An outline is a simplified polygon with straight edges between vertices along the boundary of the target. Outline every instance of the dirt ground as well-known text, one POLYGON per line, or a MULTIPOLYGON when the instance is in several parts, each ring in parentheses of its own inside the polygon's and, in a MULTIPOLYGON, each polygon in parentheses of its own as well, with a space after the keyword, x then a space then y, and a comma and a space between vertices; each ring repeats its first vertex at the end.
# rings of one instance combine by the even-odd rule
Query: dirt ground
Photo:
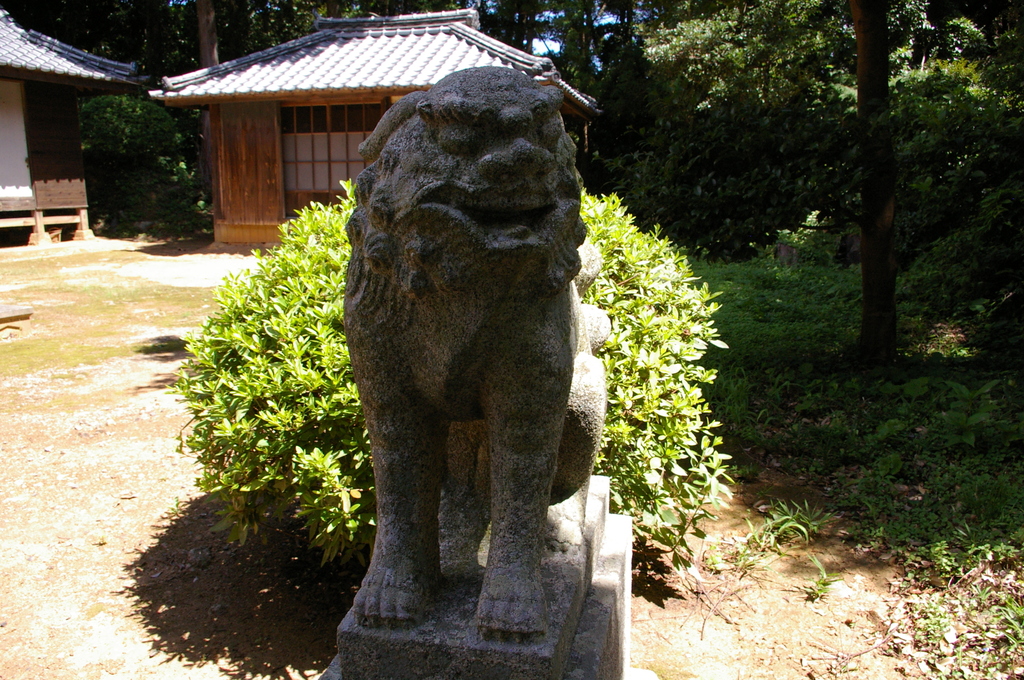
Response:
MULTIPOLYGON (((270 529, 241 547, 212 532, 217 504, 194 487, 195 464, 177 451, 178 436, 189 417, 168 389, 185 357, 181 337, 212 309, 210 290, 226 273, 241 271, 254 263, 242 250, 203 244, 148 244, 99 240, 40 249, 0 248, 0 303, 32 305, 37 311, 30 334, 0 342, 0 614, 0 680, 39 678, 198 680, 217 678, 316 678, 334 655, 334 630, 348 606, 359 575, 319 563, 319 555, 304 548, 302 532, 288 524, 270 529), (150 323, 100 326, 109 355, 89 355, 80 363, 74 349, 86 343, 85 322, 59 316, 70 304, 69 281, 80 288, 155 285, 156 302, 141 293, 150 323), (188 307, 157 322, 160 295, 188 307), (194 289, 194 297, 174 298, 172 289, 194 289), (20 370, 10 362, 31 360, 32 370, 20 370)), ((841 540, 842 529, 835 525, 828 536, 742 576, 736 569, 712 570, 705 563, 681 575, 637 552, 632 611, 632 666, 654 671, 662 680, 772 678, 894 678, 917 674, 905 661, 883 654, 892 639, 889 619, 898 602, 889 592, 894 570, 877 555, 858 551, 841 540), (809 602, 803 590, 819 574, 809 555, 843 578, 821 599, 809 602)), ((767 498, 816 498, 816 491, 773 471, 770 460, 755 482, 742 486, 703 547, 721 552, 745 534, 767 498)))

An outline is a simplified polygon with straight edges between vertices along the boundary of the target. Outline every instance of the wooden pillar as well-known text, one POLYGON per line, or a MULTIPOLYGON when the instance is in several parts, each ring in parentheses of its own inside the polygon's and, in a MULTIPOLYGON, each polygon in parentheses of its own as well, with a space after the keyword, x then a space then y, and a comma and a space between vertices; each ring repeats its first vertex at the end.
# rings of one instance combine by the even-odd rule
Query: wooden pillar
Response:
POLYGON ((44 246, 51 245, 52 241, 48 233, 46 232, 43 220, 43 211, 38 209, 32 210, 34 222, 33 231, 29 238, 28 245, 33 245, 44 246))
POLYGON ((71 239, 76 241, 93 239, 96 237, 89 227, 87 208, 83 207, 78 208, 78 225, 71 239))

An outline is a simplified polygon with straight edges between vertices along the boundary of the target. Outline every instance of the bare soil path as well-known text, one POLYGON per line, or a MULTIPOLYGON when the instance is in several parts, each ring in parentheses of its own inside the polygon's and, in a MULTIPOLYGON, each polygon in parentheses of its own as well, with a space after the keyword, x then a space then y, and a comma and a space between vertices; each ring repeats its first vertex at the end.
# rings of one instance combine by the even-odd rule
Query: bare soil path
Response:
MULTIPOLYGON (((153 244, 99 240, 44 249, 0 248, 0 302, 34 307, 32 333, 0 345, 0 680, 39 678, 198 680, 218 678, 313 678, 334 656, 334 629, 346 610, 359 575, 319 563, 319 555, 305 548, 302 533, 287 525, 268 530, 242 547, 209 530, 216 521, 216 503, 195 489, 193 461, 179 454, 177 437, 189 417, 168 389, 185 357, 182 337, 214 309, 212 289, 224 275, 253 265, 245 251, 199 243, 153 244)), ((711 570, 716 555, 750 531, 743 518, 755 518, 766 497, 814 498, 814 491, 768 470, 742 488, 721 521, 711 527, 705 562, 681 576, 638 553, 633 608, 632 666, 654 670, 663 680, 761 678, 895 678, 915 672, 883 653, 896 600, 888 592, 893 570, 876 556, 856 552, 833 535, 744 574, 733 568, 711 570), (801 590, 818 575, 809 553, 843 578, 824 598, 812 603, 801 590)))
POLYGON ((896 629, 892 618, 900 615, 900 597, 889 592, 898 581, 896 571, 879 555, 855 549, 842 540, 841 522, 834 523, 809 544, 791 543, 783 547, 783 553, 741 550, 752 529, 761 523, 761 513, 772 500, 820 503, 820 492, 799 480, 768 469, 762 469, 756 481, 738 485, 729 507, 720 513, 720 519, 706 527, 708 539, 696 546, 700 559, 681 575, 669 569, 662 559, 647 563, 644 553, 634 552, 634 590, 632 622, 632 665, 655 671, 662 680, 721 680, 850 678, 867 680, 922 676, 917 667, 889 653, 896 629), (833 582, 816 600, 811 594, 822 574, 810 557, 815 557, 833 582))

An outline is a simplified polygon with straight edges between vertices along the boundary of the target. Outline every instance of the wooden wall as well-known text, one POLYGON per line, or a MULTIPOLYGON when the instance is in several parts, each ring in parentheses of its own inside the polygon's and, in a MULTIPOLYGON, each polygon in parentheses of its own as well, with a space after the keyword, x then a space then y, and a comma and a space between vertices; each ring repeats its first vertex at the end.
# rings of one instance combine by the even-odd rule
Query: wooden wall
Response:
POLYGON ((43 209, 87 207, 76 91, 73 86, 31 81, 26 81, 24 85, 25 97, 25 129, 30 171, 37 209, 43 209))
POLYGON ((252 243, 279 241, 278 228, 285 219, 279 112, 278 102, 247 102, 213 105, 209 108, 216 161, 214 170, 215 192, 215 240, 219 242, 252 243))

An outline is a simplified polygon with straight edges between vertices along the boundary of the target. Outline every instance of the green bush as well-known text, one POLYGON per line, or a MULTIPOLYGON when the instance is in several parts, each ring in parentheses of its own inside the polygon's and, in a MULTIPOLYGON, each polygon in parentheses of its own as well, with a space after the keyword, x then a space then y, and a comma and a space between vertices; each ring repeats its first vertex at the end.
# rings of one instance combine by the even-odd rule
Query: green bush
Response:
POLYGON ((1024 144, 1024 119, 1021 112, 1013 109, 999 93, 983 85, 984 72, 973 62, 936 62, 926 69, 907 72, 895 81, 891 115, 899 174, 896 230, 901 260, 908 263, 938 239, 955 233, 979 219, 989 219, 991 193, 1019 196, 1024 177, 1016 150, 1024 144))
POLYGON ((220 308, 188 342, 191 357, 176 385, 193 416, 192 426, 183 439, 183 446, 195 454, 203 470, 197 485, 226 502, 220 527, 230 529, 229 540, 244 540, 270 515, 280 515, 296 502, 309 530, 311 544, 324 548, 324 559, 362 557, 373 538, 375 496, 369 445, 351 372, 343 325, 344 278, 350 250, 343 229, 355 204, 348 202, 331 206, 313 204, 282 229, 282 244, 269 255, 259 256, 255 271, 229 280, 216 291, 220 308))
MULTIPOLYGON (((349 252, 343 229, 354 203, 333 206, 312 205, 282 229, 282 243, 247 276, 233 278, 218 290, 219 310, 188 343, 192 356, 176 385, 193 416, 192 428, 183 436, 183 448, 194 453, 202 467, 199 487, 225 501, 221 527, 231 529, 229 538, 243 540, 270 515, 283 513, 296 504, 309 530, 311 544, 324 549, 324 558, 363 559, 374 534, 374 495, 369 443, 351 373, 342 320, 344 279, 349 252)), ((708 342, 718 342, 709 318, 717 306, 706 287, 697 288, 684 256, 665 241, 636 230, 615 196, 601 200, 585 197, 583 216, 605 258, 605 267, 588 297, 608 311, 613 321, 612 336, 602 354, 609 372, 609 406, 604 447, 597 471, 612 476, 614 509, 634 515, 640 534, 672 548, 681 562, 686 560, 685 532, 698 532, 695 523, 708 515, 707 502, 722 492, 723 468, 699 386, 714 379, 714 372, 695 365, 708 342)))
POLYGON ((724 459, 714 448, 721 442, 711 431, 718 423, 712 422, 700 387, 715 380, 715 371, 697 365, 709 343, 724 347, 710 319, 718 307, 706 284, 699 287, 684 254, 660 236, 639 231, 615 194, 600 199, 584 195, 582 214, 591 239, 604 256, 603 269, 585 300, 605 310, 612 319, 612 333, 601 353, 608 375, 608 412, 597 472, 612 478, 613 511, 633 516, 638 534, 672 549, 676 564, 685 562, 689 552, 683 539, 689 533, 704 537, 697 523, 711 516, 707 505, 725 492, 724 459))
POLYGON ((85 150, 99 156, 133 161, 140 164, 153 164, 158 157, 174 157, 179 143, 173 119, 164 109, 154 102, 136 97, 127 96, 105 95, 86 100, 82 108, 82 124, 85 150))

